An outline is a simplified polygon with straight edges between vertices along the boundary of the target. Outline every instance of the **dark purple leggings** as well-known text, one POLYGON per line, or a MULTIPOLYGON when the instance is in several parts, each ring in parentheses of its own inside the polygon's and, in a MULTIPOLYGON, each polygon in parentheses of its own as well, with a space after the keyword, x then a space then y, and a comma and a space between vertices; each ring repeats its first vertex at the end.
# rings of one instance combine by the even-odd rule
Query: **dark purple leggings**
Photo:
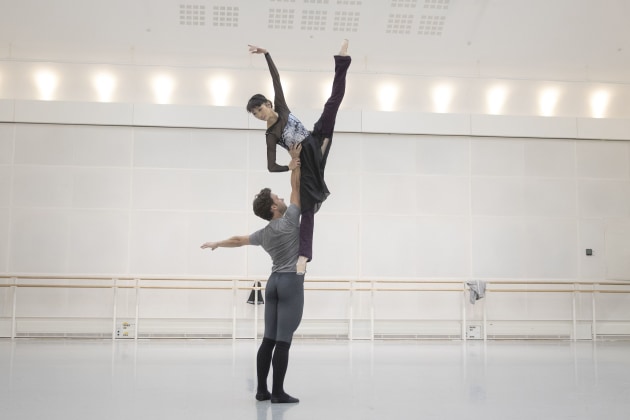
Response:
MULTIPOLYGON (((337 113, 345 93, 346 81, 346 74, 351 62, 351 56, 334 56, 335 64, 335 75, 333 80, 332 91, 329 98, 326 102, 322 113, 319 119, 315 124, 312 134, 320 140, 320 148, 325 138, 329 139, 328 145, 321 157, 320 168, 325 168, 326 163, 331 144, 337 113)), ((301 215, 300 236, 300 244, 299 255, 307 257, 310 262, 312 258, 312 250, 314 226, 314 219, 315 209, 311 208, 303 211, 301 215)))

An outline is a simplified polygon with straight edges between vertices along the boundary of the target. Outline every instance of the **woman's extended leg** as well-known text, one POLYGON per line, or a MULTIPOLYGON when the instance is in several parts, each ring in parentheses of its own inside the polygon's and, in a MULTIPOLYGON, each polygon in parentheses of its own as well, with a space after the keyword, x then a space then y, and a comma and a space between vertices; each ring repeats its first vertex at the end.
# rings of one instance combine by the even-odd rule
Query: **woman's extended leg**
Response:
MULTIPOLYGON (((316 194, 323 197, 315 205, 305 206, 306 200, 302 200, 303 209, 300 232, 300 255, 296 269, 299 274, 304 274, 306 270, 306 263, 312 259, 312 248, 314 213, 318 210, 321 203, 329 193, 325 185, 323 177, 327 159, 331 143, 338 110, 345 94, 346 80, 346 74, 351 62, 351 57, 347 55, 348 41, 347 38, 342 44, 339 54, 334 56, 335 62, 335 73, 330 97, 326 102, 319 120, 315 123, 312 135, 315 139, 315 150, 308 154, 311 166, 316 168, 318 182, 312 185, 318 185, 320 189, 316 194)), ((307 154, 303 147, 301 159, 304 168, 307 154)), ((302 182, 301 188, 307 186, 309 182, 302 182)), ((306 176, 303 170, 302 179, 306 176)))
POLYGON ((338 55, 334 56, 335 64, 335 75, 333 81, 331 94, 325 105, 319 120, 315 125, 315 131, 319 131, 322 141, 322 146, 326 143, 326 147, 322 147, 322 154, 326 152, 332 138, 338 110, 345 94, 346 80, 347 71, 351 63, 351 57, 347 54, 348 40, 344 40, 340 51, 338 55))
POLYGON ((299 258, 296 267, 297 275, 304 275, 306 271, 306 265, 312 258, 312 249, 314 226, 314 209, 304 210, 301 214, 300 228, 299 258))

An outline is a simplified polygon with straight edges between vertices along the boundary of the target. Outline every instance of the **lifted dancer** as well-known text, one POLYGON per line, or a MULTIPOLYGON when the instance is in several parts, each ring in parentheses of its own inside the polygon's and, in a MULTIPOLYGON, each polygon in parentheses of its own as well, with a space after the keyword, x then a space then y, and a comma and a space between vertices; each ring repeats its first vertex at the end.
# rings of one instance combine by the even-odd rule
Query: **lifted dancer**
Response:
POLYGON ((337 112, 345 94, 346 74, 351 62, 351 57, 347 55, 348 40, 344 40, 338 55, 334 56, 335 64, 335 72, 331 95, 325 104, 320 118, 314 125, 312 132, 306 129, 297 117, 291 113, 285 99, 278 71, 266 49, 251 45, 248 50, 254 54, 264 54, 271 74, 274 88, 274 99, 273 103, 260 93, 251 97, 246 108, 254 117, 267 123, 266 138, 268 171, 273 172, 289 171, 288 167, 276 163, 276 146, 279 145, 288 150, 291 145, 302 144, 301 160, 301 203, 302 213, 300 229, 300 245, 298 262, 296 268, 297 273, 303 275, 306 270, 306 263, 312 259, 312 247, 314 224, 314 215, 330 193, 324 179, 325 167, 332 140, 337 112))

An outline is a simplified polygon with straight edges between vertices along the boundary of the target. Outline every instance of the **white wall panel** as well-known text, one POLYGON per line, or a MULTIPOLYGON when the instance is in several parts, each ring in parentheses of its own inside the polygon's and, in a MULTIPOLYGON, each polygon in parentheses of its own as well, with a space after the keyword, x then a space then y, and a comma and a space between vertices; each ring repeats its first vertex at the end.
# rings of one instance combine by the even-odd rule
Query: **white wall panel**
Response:
POLYGON ((360 211, 361 198, 364 179, 357 174, 339 173, 331 173, 327 171, 326 176, 326 181, 330 194, 320 209, 321 213, 339 212, 344 213, 351 213, 358 214, 360 211))
POLYGON ((576 191, 576 181, 573 179, 556 179, 534 178, 526 178, 523 182, 523 214, 526 216, 556 217, 561 216, 574 216, 577 214, 576 191))
POLYGON ((60 165, 95 166, 128 166, 131 161, 133 129, 126 127, 78 126, 68 125, 32 124, 17 124, 16 129, 16 141, 15 162, 25 164, 60 165))
MULTIPOLYGON (((225 318, 231 317, 232 303, 232 291, 218 290, 174 290, 146 289, 141 291, 141 303, 140 317, 149 318, 225 318)), ((142 322, 140 322, 140 329, 143 329, 142 322)))
POLYGON ((223 128, 238 129, 244 129, 248 128, 248 117, 244 107, 225 107, 203 106, 169 105, 151 104, 135 104, 133 107, 133 125, 140 126, 171 127, 223 128))
POLYGON ((0 121, 5 122, 14 122, 14 114, 15 102, 12 100, 0 99, 0 121))
POLYGON ((625 142, 582 141, 577 143, 577 174, 579 177, 592 178, 617 178, 626 179, 630 178, 630 166, 628 150, 629 144, 625 142))
POLYGON ((524 273, 525 256, 524 241, 525 235, 523 222, 520 217, 472 217, 472 239, 473 277, 516 278, 521 278, 524 273))
POLYGON ((607 278, 611 279, 626 280, 630 280, 630 218, 616 220, 608 220, 606 226, 606 256, 607 278))
POLYGON ((99 208, 103 209, 110 208, 129 209, 131 193, 131 170, 120 168, 103 168, 99 167, 93 168, 74 168, 73 173, 73 207, 80 208, 99 208))
POLYGON ((461 114, 440 114, 400 112, 384 112, 365 110, 362 113, 362 131, 368 133, 386 133, 419 134, 454 135, 470 135, 471 131, 471 123, 469 115, 461 114))
POLYGON ((0 272, 8 272, 9 245, 9 233, 11 209, 7 208, 0 207, 0 272))
POLYGON ((247 194, 247 180, 245 172, 223 172, 158 169, 139 169, 134 171, 133 180, 133 207, 137 209, 164 209, 235 211, 240 211, 251 202, 247 194))
POLYGON ((189 191, 188 208, 192 210, 238 211, 249 208, 252 200, 247 193, 247 174, 243 171, 190 171, 188 175, 189 176, 188 187, 189 191))
POLYGON ((361 167, 362 157, 361 151, 364 146, 365 139, 373 136, 367 135, 351 133, 336 133, 331 144, 326 169, 326 174, 327 178, 331 174, 339 172, 344 173, 355 173, 359 171, 361 167))
POLYGON ((36 166, 16 166, 14 170, 14 182, 13 205, 17 207, 71 207, 73 200, 73 184, 74 172, 72 168, 68 167, 36 166))
POLYGON ((577 225, 574 218, 566 219, 544 218, 532 218, 525 221, 524 239, 523 248, 525 259, 524 272, 525 278, 544 278, 553 279, 557 278, 572 279, 578 276, 578 260, 576 251, 578 242, 577 233, 577 225))
POLYGON ((380 135, 373 135, 365 138, 362 145, 361 166, 362 170, 371 174, 380 173, 394 173, 411 174, 415 173, 415 163, 416 152, 415 139, 411 136, 407 136, 382 134, 380 135))
POLYGON ((127 211, 108 210, 76 210, 71 213, 69 224, 68 271, 74 273, 92 273, 99 274, 110 273, 114 275, 119 275, 128 271, 129 239, 129 217, 127 211))
POLYGON ((355 215, 327 215, 320 212, 315 215, 315 226, 313 240, 313 260, 308 265, 308 275, 331 277, 354 278, 358 272, 360 252, 359 246, 360 240, 359 233, 360 221, 355 215))
POLYGON ((630 216, 630 181, 608 180, 591 180, 585 179, 579 181, 578 185, 579 203, 579 216, 584 217, 626 217, 630 216))
POLYGON ((578 221, 579 225, 579 244, 577 253, 579 257, 579 277, 583 279, 602 279, 606 278, 606 232, 604 219, 596 218, 598 219, 581 219, 578 221), (593 253, 590 257, 586 255, 586 249, 592 249, 593 253))
POLYGON ((182 170, 158 169, 136 169, 133 174, 133 208, 146 210, 155 209, 163 210, 186 209, 190 206, 190 172, 182 170))
POLYGON ((16 317, 41 317, 45 318, 62 317, 99 317, 108 318, 112 315, 113 290, 108 288, 100 289, 54 289, 20 288, 18 291, 16 317))
MULTIPOLYGON (((307 290, 305 293, 305 299, 303 319, 346 319, 348 316, 348 311, 349 293, 343 291, 337 292, 325 291, 307 290)), ((313 287, 319 286, 314 283, 313 287)), ((309 282, 307 277, 306 282, 309 282)))
POLYGON ((470 139, 466 137, 460 138, 448 137, 424 136, 416 138, 416 169, 418 174, 423 174, 432 175, 436 174, 443 175, 468 175, 470 172, 470 139))
POLYGON ((438 176, 420 176, 416 180, 417 213, 424 215, 467 215, 470 211, 470 181, 468 177, 438 176))
POLYGON ((524 148, 524 173, 528 176, 553 177, 575 177, 575 141, 567 140, 552 140, 530 139, 523 142, 524 148))
POLYGON ((471 142, 471 171, 472 175, 496 176, 520 176, 524 174, 524 141, 520 140, 490 139, 473 139, 471 142))
POLYGON ((12 167, 8 165, 0 165, 0 207, 9 207, 11 203, 12 174, 12 167))
POLYGON ((68 134, 74 131, 74 126, 52 125, 44 124, 40 125, 30 124, 17 124, 15 135, 15 164, 63 165, 71 165, 74 163, 73 156, 73 142, 68 134))
POLYGON ((363 217, 361 228, 361 274, 366 277, 386 278, 405 277, 415 277, 417 270, 417 242, 413 232, 417 232, 416 216, 400 216, 389 214, 384 215, 367 215, 363 217))
POLYGON ((521 177, 474 177, 472 180, 471 192, 472 202, 472 215, 517 216, 522 216, 524 211, 524 179, 521 177))
POLYGON ((407 320, 411 319, 430 320, 458 319, 461 309, 461 294, 453 292, 383 292, 376 293, 374 301, 374 308, 375 316, 379 319, 407 320))
POLYGON ((417 229, 413 238, 408 239, 417 243, 417 261, 416 276, 422 278, 447 278, 460 277, 465 278, 470 277, 470 257, 471 253, 470 246, 470 221, 468 217, 418 217, 417 222, 417 229))
MULTIPOLYGON (((266 255, 262 248, 256 247, 248 247, 231 249, 221 248, 213 251, 208 249, 204 250, 200 248, 203 243, 211 241, 219 241, 237 235, 248 235, 256 229, 248 226, 249 215, 245 209, 239 212, 221 213, 217 212, 189 213, 189 231, 186 248, 188 263, 188 272, 193 275, 243 276, 247 274, 247 266, 248 256, 259 252, 266 255)), ((270 264, 267 264, 264 273, 268 274, 270 270, 270 264)))
POLYGON ((14 118, 16 122, 33 123, 76 124, 121 125, 131 125, 133 122, 132 118, 134 106, 131 104, 115 103, 76 102, 50 101, 15 100, 15 114, 14 118))
POLYGON ((14 138, 15 124, 0 124, 0 164, 8 164, 13 162, 14 138))
POLYGON ((190 130, 186 129, 178 128, 137 127, 134 130, 133 164, 137 167, 166 168, 184 168, 188 164, 190 156, 189 150, 190 140, 190 130))
POLYGON ((187 261, 188 249, 187 244, 189 221, 186 213, 182 212, 156 211, 134 211, 131 216, 130 237, 130 272, 136 273, 160 275, 167 274, 179 275, 187 272, 187 261))
POLYGON ((362 186, 361 207, 365 213, 406 214, 412 214, 416 212, 416 192, 416 176, 365 173, 362 178, 363 185, 362 186))
POLYGON ((546 138, 577 138, 576 118, 558 117, 512 116, 502 115, 470 115, 471 129, 470 134, 476 136, 498 136, 546 138))
POLYGON ((609 118, 605 119, 595 118, 577 118, 577 128, 578 130, 577 137, 587 139, 600 139, 623 140, 630 140, 630 120, 626 119, 613 119, 609 118))
POLYGON ((13 210, 10 241, 11 247, 9 269, 14 272, 41 273, 63 273, 67 271, 67 264, 69 237, 70 214, 62 209, 46 209, 18 208, 13 210))
MULTIPOLYGON (((190 135, 190 144, 188 150, 189 155, 186 167, 194 169, 231 170, 245 170, 248 166, 248 132, 243 130, 191 130, 190 135)), ((259 139, 264 143, 264 136, 261 135, 259 139)), ((264 159, 266 155, 262 154, 259 158, 264 159)))

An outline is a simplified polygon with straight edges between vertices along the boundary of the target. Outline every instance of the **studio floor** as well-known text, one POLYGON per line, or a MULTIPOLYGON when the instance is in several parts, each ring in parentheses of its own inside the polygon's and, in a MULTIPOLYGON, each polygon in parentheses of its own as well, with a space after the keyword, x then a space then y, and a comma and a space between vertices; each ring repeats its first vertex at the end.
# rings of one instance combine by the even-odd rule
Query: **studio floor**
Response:
POLYGON ((255 355, 258 343, 251 340, 157 340, 0 339, 0 419, 7 420, 188 419, 318 420, 415 419, 484 419, 517 420, 586 419, 627 420, 630 416, 630 342, 494 341, 331 341, 297 340, 293 343, 285 386, 286 391, 301 399, 299 404, 286 405, 255 401, 255 355))

